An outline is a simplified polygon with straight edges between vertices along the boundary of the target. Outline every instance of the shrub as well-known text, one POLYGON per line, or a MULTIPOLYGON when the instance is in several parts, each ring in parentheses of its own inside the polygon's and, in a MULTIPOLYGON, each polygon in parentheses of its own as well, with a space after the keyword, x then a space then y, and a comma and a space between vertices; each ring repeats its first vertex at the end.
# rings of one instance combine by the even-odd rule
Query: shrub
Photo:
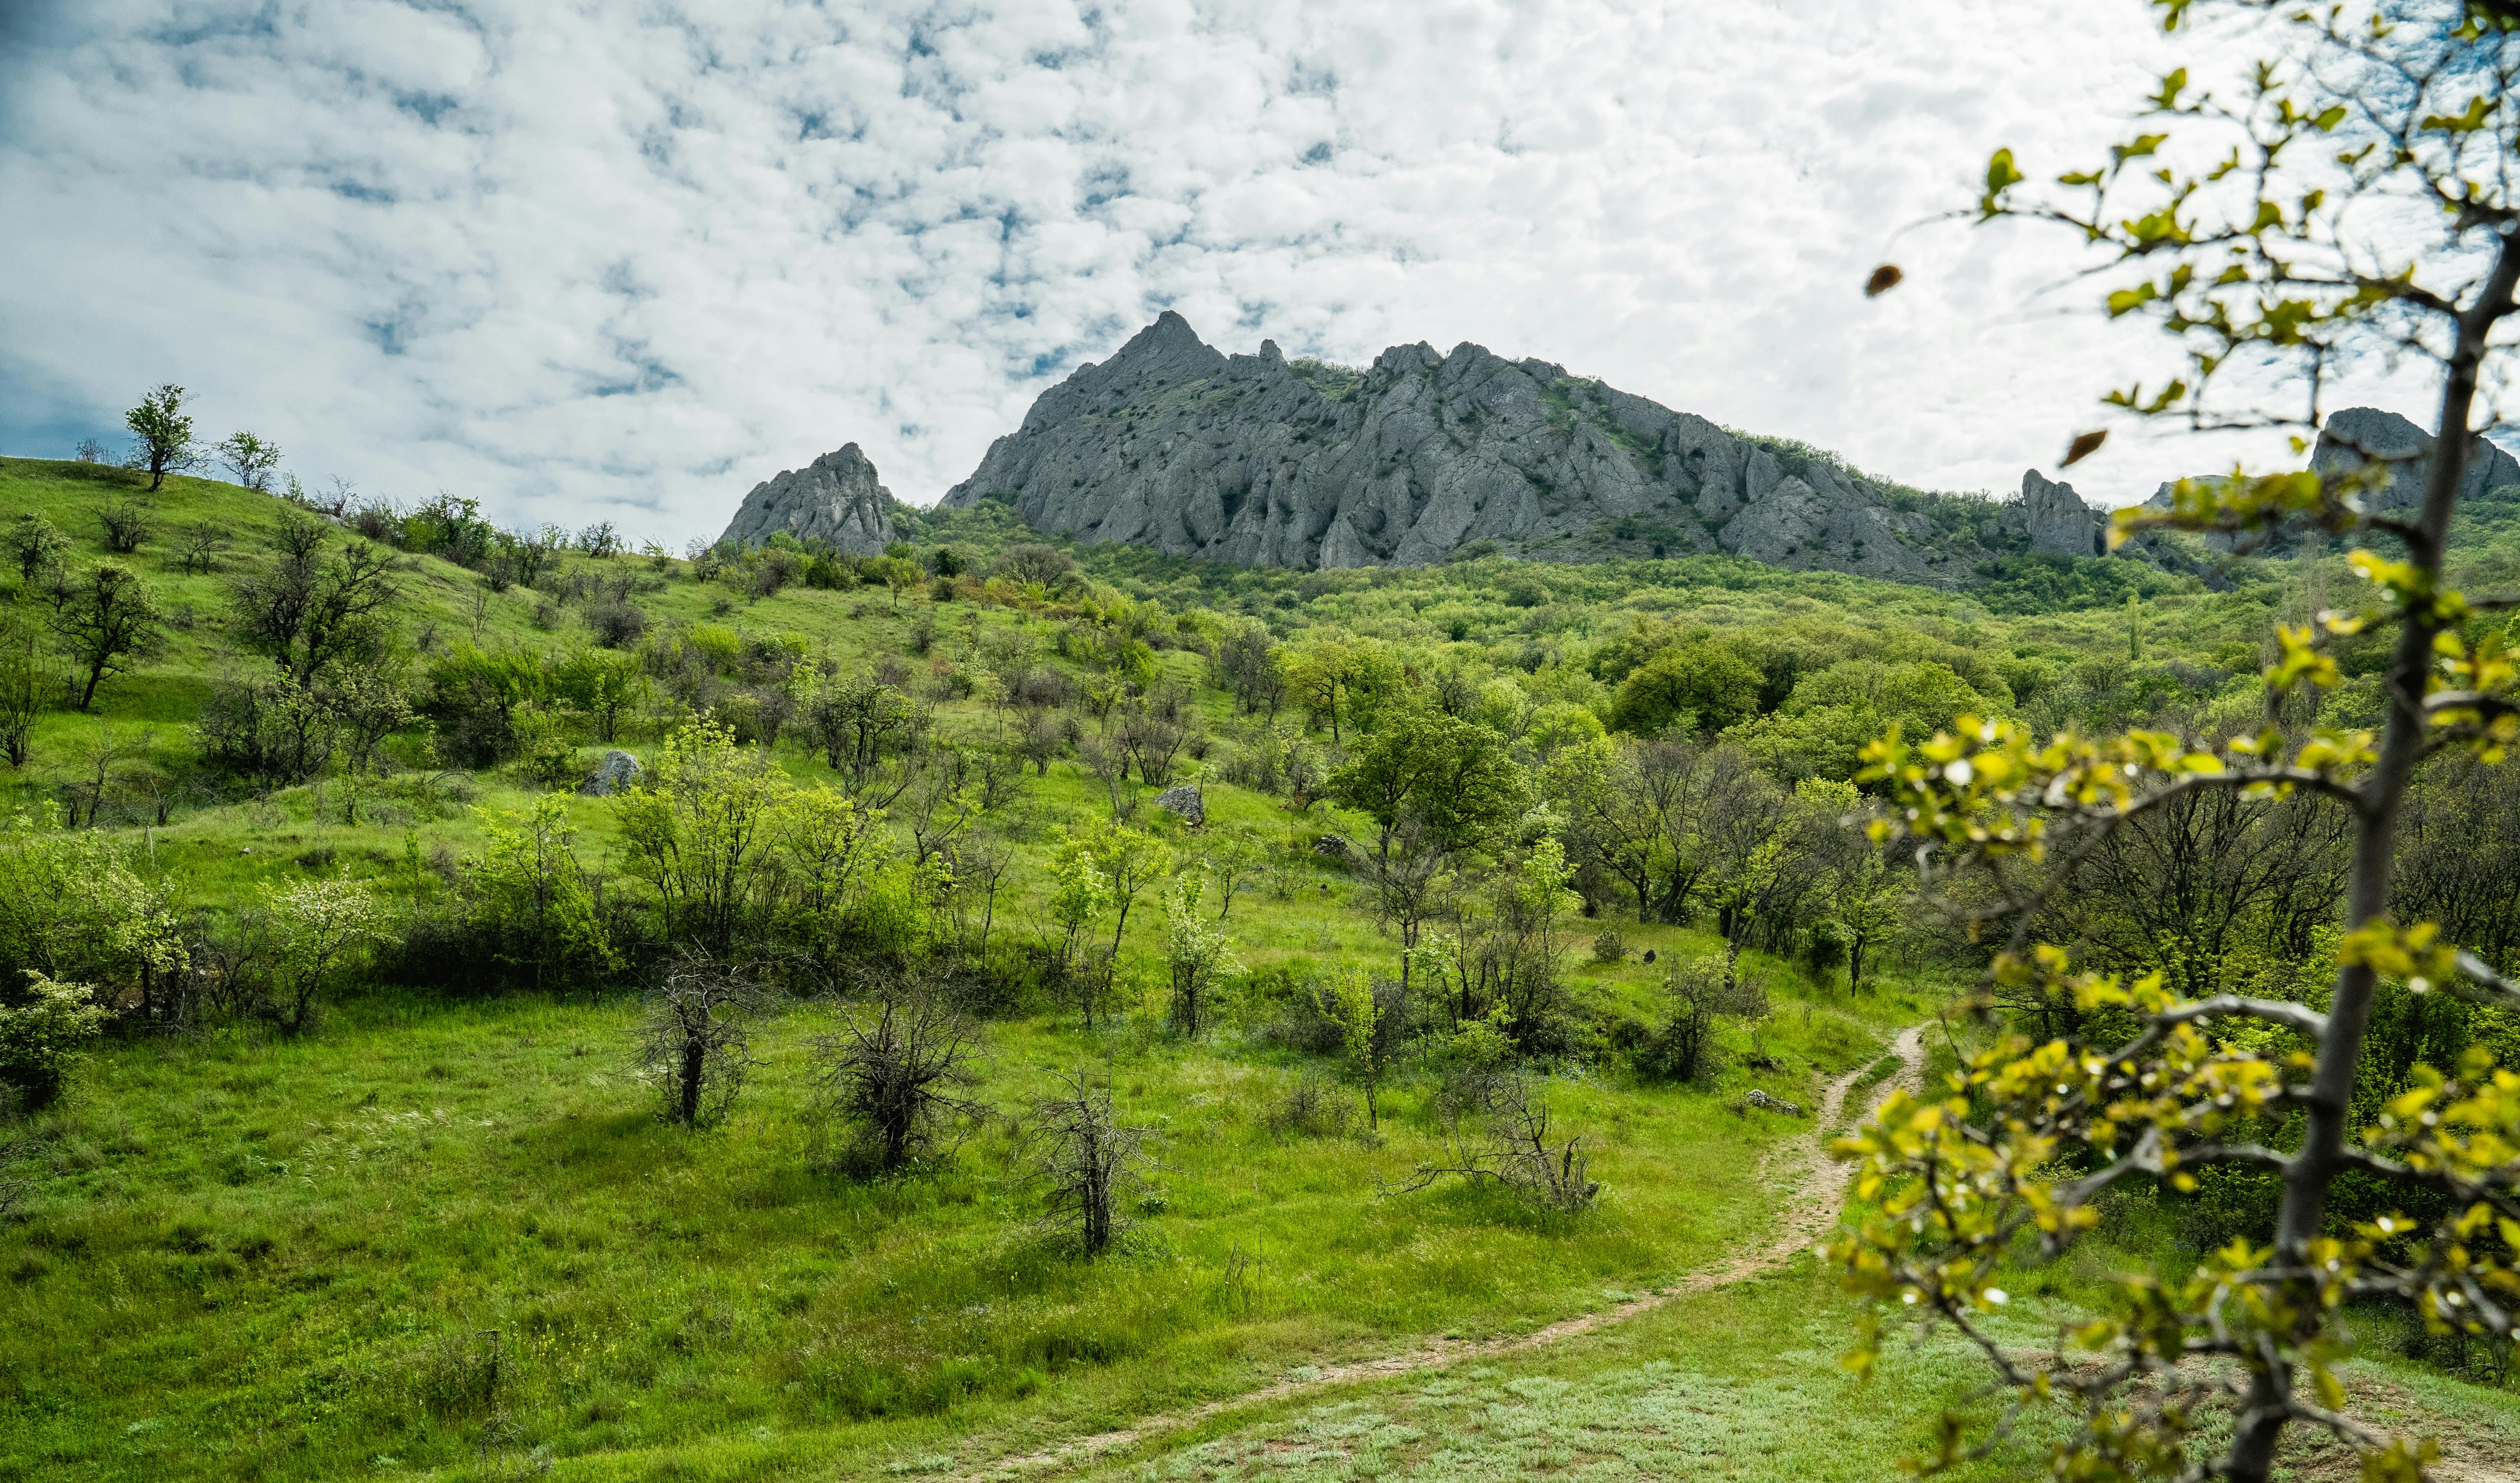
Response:
POLYGON ((0 1005, 0 1089, 6 1089, 21 1106, 29 1110, 47 1105, 58 1098, 79 1048, 98 1033, 108 1015, 87 985, 60 982, 29 969, 24 1001, 15 1006, 0 1005))
POLYGON ((1352 1118, 1352 1108, 1317 1070, 1307 1070, 1280 1101, 1269 1109, 1266 1121, 1271 1132, 1279 1136, 1334 1137, 1346 1135, 1352 1118))
POLYGON ((943 1151, 956 1121, 986 1116, 987 1104, 965 1094, 975 1083, 982 1051, 975 1029, 932 985, 886 982, 872 1003, 846 1016, 840 1033, 816 1038, 813 1049, 819 1092, 818 1120, 844 1140, 835 1162, 854 1173, 889 1173, 943 1151))
POLYGON ((1032 1132, 1033 1181, 1045 1193, 1044 1223, 1074 1237, 1083 1253, 1090 1256, 1106 1249, 1126 1229, 1125 1207, 1144 1190, 1144 1172, 1153 1165, 1144 1146, 1151 1129, 1117 1122, 1107 1089, 1091 1085, 1082 1074, 1054 1073, 1063 1092, 1037 1102, 1032 1132))
POLYGON ((1627 955, 1627 947, 1621 933, 1614 926, 1605 929, 1596 937, 1593 946, 1594 961, 1603 966, 1623 963, 1627 955))
POLYGON ((748 975, 699 950, 687 948, 649 995, 648 1011, 639 1027, 639 1056, 643 1069, 653 1079, 661 1098, 661 1115, 688 1130, 715 1125, 730 1111, 747 1070, 756 1063, 750 1058, 748 1022, 767 1008, 766 992, 748 975))

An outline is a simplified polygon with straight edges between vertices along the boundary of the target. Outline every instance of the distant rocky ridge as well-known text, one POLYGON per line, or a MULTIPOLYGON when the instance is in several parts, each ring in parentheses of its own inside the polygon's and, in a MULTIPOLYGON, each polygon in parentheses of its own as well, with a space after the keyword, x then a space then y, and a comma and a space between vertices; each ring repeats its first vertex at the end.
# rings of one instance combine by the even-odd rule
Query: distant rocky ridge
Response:
POLYGON ((819 458, 802 470, 786 471, 752 489, 719 540, 756 546, 782 530, 801 541, 820 540, 840 553, 877 556, 896 538, 893 514, 897 501, 879 481, 876 470, 855 442, 819 458))
MULTIPOLYGON (((2378 409, 2359 407, 2337 410, 2326 418, 2312 452, 2311 469, 2323 474, 2348 472, 2366 463, 2387 465, 2387 477, 2380 487, 2361 495, 2365 510, 2383 513, 2408 511, 2420 506, 2426 494, 2435 438, 2404 416, 2378 409)), ((2473 439, 2460 492, 2461 507, 2520 492, 2520 459, 2480 435, 2473 439)), ((2317 530, 2298 526, 2261 536, 2242 537, 2250 551, 2271 556, 2296 555, 2317 530)), ((2165 481, 2146 502, 2147 508, 2168 509, 2174 505, 2174 481, 2165 481)), ((2234 548, 2229 535, 2207 534, 2206 545, 2222 552, 2234 548)))
MULTIPOLYGON (((1831 570, 1949 588, 1968 584, 1988 558, 2037 553, 2107 557, 2109 512, 2031 469, 2011 500, 1930 494, 1867 478, 1821 451, 1732 431, 1536 360, 1509 361, 1467 342, 1441 356, 1425 343, 1389 348, 1364 371, 1286 359, 1272 340, 1255 355, 1226 355, 1204 343, 1181 315, 1167 311, 1102 364, 1086 364, 1038 397, 1017 430, 996 440, 975 472, 943 496, 945 509, 1006 500, 1036 529, 1088 544, 1127 543, 1204 560, 1303 569, 1436 563, 1470 550, 1558 560, 1727 553, 1783 568, 1831 570)), ((895 502, 855 443, 752 489, 722 539, 757 544, 779 529, 851 553, 876 554, 896 538, 895 502)), ((2361 407, 2332 414, 2312 461, 2322 472, 2364 456, 2401 464, 2382 508, 2419 503, 2431 439, 2397 415, 2361 407)), ((2159 535, 2138 535, 2113 555, 2218 579, 2210 562, 2159 535)), ((2470 495, 2520 484, 2520 461, 2482 439, 2468 478, 2470 495)))
POLYGON ((1425 343, 1389 348, 1362 373, 1286 359, 1272 340, 1255 355, 1225 355, 1204 343, 1181 315, 1167 311, 1103 363, 1086 365, 1039 396, 1018 430, 997 440, 973 474, 943 497, 949 509, 1007 499, 1037 528, 1091 544, 1125 542, 1205 560, 1302 568, 1435 563, 1478 544, 1505 554, 1564 559, 1726 552, 1782 567, 1832 569, 1910 582, 1958 586, 1988 557, 2029 551, 2101 555, 2104 517, 2063 485, 2027 472, 2020 499, 1996 505, 1889 487, 1854 474, 1823 454, 1743 436, 1537 360, 1510 361, 1467 342, 1441 356, 1425 343))

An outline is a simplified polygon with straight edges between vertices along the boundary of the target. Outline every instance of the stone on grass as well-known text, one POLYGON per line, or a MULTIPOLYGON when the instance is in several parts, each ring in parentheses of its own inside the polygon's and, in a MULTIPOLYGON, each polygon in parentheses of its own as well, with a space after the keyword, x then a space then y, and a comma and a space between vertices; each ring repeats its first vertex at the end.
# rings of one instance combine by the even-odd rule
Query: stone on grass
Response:
POLYGON ((638 782, 642 774, 641 764, 628 752, 613 748, 608 752, 581 791, 594 796, 608 796, 623 790, 638 782))

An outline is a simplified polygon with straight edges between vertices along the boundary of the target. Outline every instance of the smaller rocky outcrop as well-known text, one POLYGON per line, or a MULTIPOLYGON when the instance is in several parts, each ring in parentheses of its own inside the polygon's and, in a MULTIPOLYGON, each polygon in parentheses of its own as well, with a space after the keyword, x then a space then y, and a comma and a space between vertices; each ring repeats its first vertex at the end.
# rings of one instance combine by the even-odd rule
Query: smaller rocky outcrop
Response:
POLYGON ((858 445, 852 442, 797 471, 786 471, 756 486, 745 498, 720 540, 758 546, 783 529, 799 541, 820 541, 844 554, 877 556, 896 539, 892 512, 896 503, 858 445))
POLYGON ((611 749, 607 754, 580 791, 593 796, 608 796, 626 789, 636 784, 642 776, 642 766, 632 754, 619 749, 611 749))
MULTIPOLYGON (((2323 474, 2349 471, 2368 463, 2387 466, 2389 476, 2385 486, 2362 496, 2365 509, 2380 511, 2409 510, 2421 506, 2429 480, 2434 439, 2413 423, 2396 414, 2373 408, 2348 408, 2330 415, 2321 429, 2312 457, 2312 468, 2323 474)), ((2498 490, 2520 484, 2520 460, 2481 436, 2474 438, 2460 491, 2462 505, 2498 490)))
POLYGON ((1158 794, 1154 800, 1156 806, 1181 817, 1191 828, 1204 828, 1205 822, 1203 795, 1198 788, 1189 786, 1176 786, 1158 794))
POLYGON ((1354 845, 1344 836, 1334 833, 1326 833, 1317 837, 1313 845, 1313 851, 1317 857, 1346 865, 1361 858, 1354 845))
POLYGON ((2020 516, 2033 551, 2079 557, 2107 556, 2105 513, 2087 504, 2068 483, 2048 480, 2034 469, 2025 471, 2021 487, 2020 516))

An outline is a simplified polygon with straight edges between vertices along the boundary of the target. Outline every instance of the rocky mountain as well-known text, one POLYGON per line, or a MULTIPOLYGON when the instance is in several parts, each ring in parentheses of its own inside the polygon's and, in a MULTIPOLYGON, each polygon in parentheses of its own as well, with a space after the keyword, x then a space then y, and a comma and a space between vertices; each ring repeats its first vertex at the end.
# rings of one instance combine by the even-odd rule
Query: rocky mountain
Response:
POLYGON ((1924 584, 1958 585, 1987 557, 2032 550, 2099 555, 2103 516, 2063 485, 2027 472, 2018 500, 1930 495, 1866 478, 1815 449, 1743 435, 1537 360, 1508 360, 1470 342, 1440 355, 1427 343, 1391 347, 1364 371, 1286 359, 1272 340, 1250 355, 1227 355, 1204 343, 1181 315, 1167 311, 1103 363, 1086 365, 1039 396, 1018 430, 997 440, 973 474, 943 497, 947 508, 1008 500, 1037 528, 1089 543, 1126 542, 1221 562, 1307 568, 1437 562, 1470 547, 1552 559, 1726 552, 1785 567, 1833 569, 1924 584))
MULTIPOLYGON (((2435 439, 2406 417, 2379 409, 2357 406, 2329 414, 2312 451, 2311 468, 2323 474, 2350 472, 2370 463, 2385 466, 2384 483, 2362 496, 2365 509, 2382 512, 2406 511, 2421 506, 2427 486, 2435 439)), ((2471 508, 2481 501, 2520 499, 2520 459, 2480 435, 2474 439, 2460 493, 2461 508, 2471 508)), ((2293 556, 2316 543, 2317 530, 2296 524, 2265 534, 2242 537, 2238 542, 2246 551, 2272 557, 2293 556)), ((2149 508, 2168 509, 2174 504, 2173 483, 2166 480, 2146 503, 2149 508)), ((2202 538, 2211 550, 2233 550, 2234 537, 2211 532, 2202 538)), ((2216 477, 2206 474, 2197 480, 2208 483, 2216 477)))
POLYGON ((800 541, 819 540, 845 554, 878 555, 896 538, 892 514, 898 502, 880 482, 875 468, 854 441, 799 470, 786 471, 752 488, 719 540, 758 546, 776 531, 787 531, 800 541))
MULTIPOLYGON (((2366 461, 2389 465, 2389 483, 2375 494, 2364 496, 2365 509, 2404 510, 2421 506, 2429 479, 2434 438, 2415 424, 2397 414, 2370 408, 2350 408, 2329 415, 2313 450, 2312 467, 2321 472, 2357 467, 2366 461)), ((2520 460, 2481 436, 2474 438, 2459 496, 2464 506, 2520 483, 2520 460)))

